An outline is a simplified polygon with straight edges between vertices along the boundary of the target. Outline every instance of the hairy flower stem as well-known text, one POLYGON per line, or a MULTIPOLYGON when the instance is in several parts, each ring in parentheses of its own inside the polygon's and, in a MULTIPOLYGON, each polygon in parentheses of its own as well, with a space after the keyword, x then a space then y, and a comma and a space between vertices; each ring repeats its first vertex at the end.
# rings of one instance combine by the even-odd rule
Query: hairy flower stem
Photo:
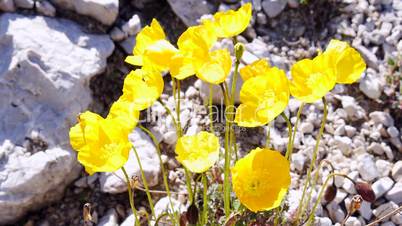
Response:
POLYGON ((134 197, 130 183, 130 180, 128 175, 124 167, 124 165, 121 169, 125 177, 128 191, 129 196, 129 200, 130 206, 132 210, 134 216, 135 222, 134 221, 134 226, 139 226, 140 224, 140 223, 137 216, 137 212, 134 205, 134 197))
POLYGON ((207 225, 208 219, 208 197, 207 192, 208 188, 206 172, 202 174, 203 192, 203 203, 202 220, 202 225, 207 225))
POLYGON ((150 131, 141 125, 139 125, 139 128, 149 135, 153 141, 156 147, 157 152, 160 163, 160 165, 162 173, 163 181, 167 194, 171 208, 173 212, 175 221, 179 218, 178 217, 176 211, 174 210, 174 206, 172 201, 171 199, 171 195, 166 172, 161 156, 161 152, 158 141, 151 131, 150 131))
POLYGON ((292 133, 292 126, 290 121, 284 112, 282 112, 281 115, 282 117, 285 121, 287 125, 288 129, 288 141, 287 150, 285 156, 287 159, 289 155, 290 151, 291 153, 292 133))
POLYGON ((143 169, 138 153, 135 147, 133 145, 133 150, 138 163, 141 174, 142 182, 144 186, 147 197, 151 211, 152 217, 156 217, 155 215, 154 206, 151 194, 150 195, 150 191, 147 180, 146 179, 143 169))
POLYGON ((209 84, 209 115, 210 125, 210 129, 211 133, 215 134, 214 130, 213 119, 214 121, 213 114, 213 89, 214 85, 213 84, 209 84))
MULTIPOLYGON (((316 144, 313 153, 312 160, 311 160, 309 168, 308 168, 306 181, 304 186, 302 195, 301 199, 299 203, 298 209, 296 217, 296 225, 297 225, 301 217, 303 217, 304 213, 304 203, 303 203, 307 189, 308 186, 311 182, 311 173, 316 161, 317 157, 320 140, 323 133, 326 121, 328 111, 327 108, 327 102, 324 96, 322 99, 324 105, 324 109, 322 121, 321 126, 319 130, 319 133, 316 139, 316 144)), ((311 186, 310 196, 315 185, 311 184, 310 188, 311 186)))
POLYGON ((304 103, 301 103, 301 104, 297 113, 297 117, 293 130, 292 138, 291 143, 290 153, 289 151, 288 156, 284 156, 289 160, 290 163, 291 161, 291 157, 293 152, 293 148, 295 139, 295 136, 297 132, 298 126, 300 119, 302 111, 304 107, 304 103))
POLYGON ((230 147, 229 143, 230 133, 230 123, 227 117, 226 109, 229 104, 229 99, 227 93, 227 89, 225 89, 224 85, 221 84, 222 93, 224 94, 224 99, 226 107, 225 112, 225 131, 224 146, 225 150, 224 157, 225 159, 224 166, 224 208, 226 217, 229 217, 230 213, 230 183, 229 178, 230 158, 230 147))
POLYGON ((316 202, 315 202, 313 207, 308 218, 306 225, 308 226, 312 225, 315 214, 316 209, 318 205, 321 201, 322 196, 328 183, 330 179, 336 176, 340 176, 348 178, 347 175, 346 175, 339 173, 330 173, 332 174, 328 175, 324 183, 321 188, 318 196, 316 202))

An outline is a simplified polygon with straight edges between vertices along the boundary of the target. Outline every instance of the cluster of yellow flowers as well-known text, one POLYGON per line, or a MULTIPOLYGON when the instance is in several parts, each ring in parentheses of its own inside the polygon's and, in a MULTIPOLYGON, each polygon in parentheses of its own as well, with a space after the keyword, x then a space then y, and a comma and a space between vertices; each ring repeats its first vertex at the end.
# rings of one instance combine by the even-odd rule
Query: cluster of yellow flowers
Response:
MULTIPOLYGON (((203 81, 214 85, 223 83, 229 75, 232 67, 232 58, 228 49, 214 49, 215 44, 219 38, 231 38, 243 32, 249 24, 252 13, 251 3, 247 3, 236 11, 217 12, 212 18, 202 20, 200 25, 190 27, 178 38, 177 47, 170 43, 158 21, 154 19, 150 25, 143 28, 136 38, 136 44, 133 50, 133 55, 126 58, 125 62, 142 68, 130 72, 124 80, 123 94, 112 106, 106 119, 89 111, 78 116, 78 124, 70 129, 71 146, 78 151, 78 161, 85 166, 86 171, 90 174, 97 172, 114 172, 126 163, 131 146, 127 135, 136 127, 140 111, 150 107, 162 94, 164 86, 162 73, 168 71, 173 78, 179 80, 195 75, 203 81)), ((312 59, 305 59, 295 63, 291 69, 291 80, 288 79, 284 71, 276 67, 271 67, 265 59, 258 60, 240 69, 240 75, 244 82, 240 92, 240 105, 236 111, 234 120, 239 126, 248 127, 262 126, 273 120, 285 110, 291 95, 305 103, 312 103, 320 99, 333 88, 336 83, 350 84, 359 79, 365 68, 365 64, 359 53, 345 42, 332 40, 325 51, 312 59)), ((289 160, 274 150, 257 148, 235 163, 231 170, 233 190, 242 204, 254 212, 273 209, 280 205, 290 184, 289 160)), ((195 173, 204 173, 218 161, 220 148, 219 139, 212 133, 203 131, 195 135, 179 137, 176 147, 177 160, 187 169, 195 173)))

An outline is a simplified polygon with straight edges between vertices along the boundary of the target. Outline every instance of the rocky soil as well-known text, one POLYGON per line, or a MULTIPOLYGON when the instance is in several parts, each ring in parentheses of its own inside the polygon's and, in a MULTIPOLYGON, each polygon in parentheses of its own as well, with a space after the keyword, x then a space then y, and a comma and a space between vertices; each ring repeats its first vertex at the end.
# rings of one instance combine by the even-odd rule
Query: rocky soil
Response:
MULTIPOLYGON (((124 77, 133 67, 124 63, 125 56, 131 53, 137 33, 155 17, 161 22, 170 40, 174 42, 186 27, 195 24, 202 15, 237 7, 244 2, 253 2, 253 18, 251 24, 238 40, 245 43, 246 49, 242 61, 242 66, 260 58, 267 58, 271 64, 288 71, 293 63, 300 59, 314 56, 333 38, 348 41, 362 54, 368 66, 360 81, 350 86, 337 85, 327 97, 329 104, 328 122, 320 146, 318 158, 330 160, 337 170, 358 181, 363 180, 371 183, 376 196, 374 204, 363 202, 362 208, 347 221, 346 225, 355 226, 363 225, 398 207, 402 202, 402 98, 400 94, 402 66, 402 0, 310 0, 308 4, 301 4, 296 0, 134 0, 0 0, 0 117, 0 225, 83 225, 81 209, 85 202, 92 203, 94 220, 99 225, 132 225, 126 191, 120 173, 99 173, 89 177, 79 165, 74 152, 69 145, 68 130, 75 122, 76 114, 89 109, 105 116, 113 101, 119 97, 124 77)), ((319 102, 305 107, 295 142, 295 153, 292 162, 292 183, 288 199, 288 218, 293 216, 299 199, 322 115, 323 104, 319 102)), ((142 114, 146 126, 155 133, 163 153, 163 160, 169 171, 168 179, 173 191, 185 191, 184 172, 174 157, 174 146, 177 138, 173 124, 162 106, 157 103, 142 114)), ((194 78, 184 81, 181 92, 182 98, 181 121, 187 135, 208 128, 206 101, 209 86, 194 78)), ((356 191, 349 181, 337 177, 338 194, 332 202, 320 204, 317 212, 316 225, 332 225, 344 218, 352 196, 356 191)), ((163 189, 156 148, 148 137, 137 129, 129 136, 140 154, 147 179, 153 189, 163 189)), ((250 149, 266 144, 266 128, 236 129, 240 157, 250 149)), ((285 151, 288 138, 286 124, 279 118, 270 124, 271 144, 276 150, 285 151)), ((285 112, 294 124, 300 103, 292 98, 285 112)), ((165 76, 166 88, 162 98, 170 108, 174 108, 169 76, 165 76)), ((156 212, 160 213, 168 209, 166 197, 156 194, 156 212)), ((136 198, 136 208, 148 210, 145 194, 138 190, 136 198)), ((384 226, 402 225, 402 212, 382 222, 384 226)), ((138 175, 139 168, 131 155, 126 167, 130 175, 138 175)), ((186 210, 185 196, 177 195, 175 202, 178 211, 186 210)), ((315 197, 329 172, 326 168, 320 174, 318 185, 314 189, 315 197)), ((213 99, 217 107, 223 103, 218 88, 213 99)), ((217 133, 223 133, 223 125, 219 122, 214 125, 217 133)), ((219 45, 233 48, 230 40, 222 40, 219 45)))

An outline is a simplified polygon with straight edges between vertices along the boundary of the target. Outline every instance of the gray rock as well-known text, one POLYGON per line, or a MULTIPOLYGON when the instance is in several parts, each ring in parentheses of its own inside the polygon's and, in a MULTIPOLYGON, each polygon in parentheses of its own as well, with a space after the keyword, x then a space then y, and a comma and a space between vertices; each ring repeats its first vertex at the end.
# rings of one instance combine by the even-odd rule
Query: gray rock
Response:
POLYGON ((363 179, 364 180, 370 182, 377 178, 379 175, 379 173, 371 155, 367 154, 363 154, 357 157, 357 166, 359 173, 363 179))
POLYGON ((398 182, 402 182, 402 160, 398 161, 397 161, 392 168, 391 173, 392 176, 394 180, 398 182))
POLYGON ((378 124, 382 124, 387 127, 392 126, 394 125, 394 121, 390 114, 386 112, 376 111, 369 113, 369 115, 370 119, 374 121, 374 123, 378 124))
POLYGON ((312 123, 308 122, 302 122, 300 125, 300 131, 304 134, 312 133, 314 130, 314 125, 312 123))
POLYGON ((110 35, 110 36, 112 40, 117 42, 121 41, 125 39, 126 35, 120 28, 116 27, 115 27, 111 30, 110 35))
POLYGON ((167 0, 172 9, 179 18, 183 21, 185 25, 190 26, 196 25, 197 24, 197 20, 202 16, 206 14, 212 14, 217 10, 217 6, 205 0, 167 0))
POLYGON ((110 25, 113 24, 118 15, 119 9, 119 0, 52 0, 55 4, 61 8, 75 11, 80 14, 89 16, 93 18, 106 25, 110 25))
POLYGON ((366 73, 364 77, 360 80, 359 89, 368 97, 375 100, 379 99, 382 93, 383 89, 381 80, 379 78, 372 74, 368 74, 366 73))
POLYGON ((16 9, 15 5, 13 0, 0 0, 0 11, 9 12, 14 12, 16 9))
POLYGON ((348 137, 353 137, 356 133, 356 128, 352 126, 346 125, 345 126, 345 131, 348 137))
POLYGON ((379 172, 380 172, 380 176, 385 177, 389 176, 390 173, 392 168, 392 163, 388 161, 380 159, 379 158, 376 162, 376 166, 379 172))
POLYGON ((41 14, 47 16, 54 17, 56 13, 56 9, 55 8, 52 4, 47 1, 37 1, 35 2, 36 10, 41 14))
POLYGON ((18 9, 19 8, 32 9, 34 6, 34 0, 14 0, 14 2, 18 9))
POLYGON ((370 146, 366 149, 369 151, 374 153, 378 155, 380 155, 384 154, 385 151, 384 148, 385 150, 384 146, 383 146, 379 143, 374 142, 370 144, 370 146))
POLYGON ((360 226, 363 224, 355 217, 350 217, 346 220, 345 225, 346 226, 360 226))
POLYGON ((375 69, 378 69, 378 60, 375 54, 370 51, 370 50, 365 47, 361 45, 359 45, 355 47, 361 54, 368 66, 375 69))
POLYGON ((359 210, 358 210, 363 218, 366 220, 370 220, 373 214, 372 213, 371 204, 368 202, 363 200, 363 201, 359 210))
POLYGON ((391 178, 387 177, 382 177, 384 178, 381 178, 372 184, 372 188, 376 196, 376 199, 378 199, 384 195, 387 192, 391 189, 394 184, 394 182, 391 178))
MULTIPOLYGON (((128 136, 130 140, 137 151, 142 165, 145 176, 149 186, 155 186, 158 184, 160 171, 160 164, 156 149, 151 139, 143 132, 137 128, 128 136)), ((119 170, 113 173, 102 173, 99 180, 100 180, 101 190, 108 193, 121 193, 127 191, 127 187, 124 175, 121 170, 119 170)), ((129 177, 138 176, 141 180, 141 174, 138 163, 133 150, 129 153, 129 158, 127 162, 124 166, 126 170, 129 177)))
POLYGON ((390 137, 393 138, 397 137, 399 136, 399 132, 397 128, 393 126, 392 126, 388 128, 387 131, 390 137))
POLYGON ((264 13, 260 12, 258 14, 257 12, 256 18, 256 22, 260 25, 266 25, 268 22, 267 16, 264 13))
POLYGON ((262 8, 267 15, 268 17, 272 18, 278 16, 285 8, 287 4, 287 0, 263 0, 262 4, 262 8))
MULTIPOLYGON (((378 218, 385 215, 386 214, 398 208, 398 205, 391 201, 392 202, 387 202, 381 205, 375 209, 373 211, 374 216, 378 218)), ((386 218, 382 221, 386 221, 390 218, 386 218)))
POLYGON ((124 41, 119 42, 118 45, 119 45, 123 48, 127 55, 128 54, 132 54, 134 46, 135 46, 136 42, 136 36, 131 36, 127 37, 124 41))
POLYGON ((351 144, 352 146, 352 141, 349 137, 345 136, 335 136, 335 139, 334 137, 337 146, 339 150, 341 150, 344 155, 349 155, 352 149, 351 144))
POLYGON ((89 35, 83 32, 79 26, 72 22, 39 16, 32 17, 6 13, 0 16, 0 101, 1 105, 0 116, 2 120, 0 124, 0 195, 0 224, 14 221, 30 210, 36 209, 49 202, 61 197, 63 190, 77 175, 79 169, 75 153, 70 149, 68 133, 70 127, 75 123, 77 114, 85 110, 91 102, 91 93, 89 89, 89 80, 96 75, 102 73, 106 66, 106 58, 112 53, 114 46, 110 39, 104 35, 89 35))
POLYGON ((128 36, 129 36, 135 35, 140 32, 141 28, 141 22, 139 16, 136 14, 134 14, 122 27, 122 31, 128 36))
MULTIPOLYGON (((164 213, 168 212, 172 213, 172 210, 169 199, 168 197, 162 197, 157 203, 156 201, 154 208, 156 217, 157 216, 159 216, 164 213)), ((173 208, 175 212, 182 213, 184 210, 185 212, 185 206, 177 200, 171 197, 172 205, 173 203, 173 208)))
POLYGON ((398 182, 392 187, 393 188, 386 193, 386 198, 391 201, 399 205, 400 204, 402 203, 402 182, 398 182))
POLYGON ((314 225, 317 226, 332 226, 332 223, 331 219, 330 219, 327 217, 316 217, 315 220, 314 225))
POLYGON ((96 225, 99 226, 118 226, 118 216, 116 211, 114 210, 116 209, 109 209, 106 214, 100 219, 98 224, 96 225))
POLYGON ((345 214, 340 206, 334 202, 332 202, 327 205, 327 207, 328 213, 331 219, 336 222, 340 222, 344 219, 345 215, 345 214))

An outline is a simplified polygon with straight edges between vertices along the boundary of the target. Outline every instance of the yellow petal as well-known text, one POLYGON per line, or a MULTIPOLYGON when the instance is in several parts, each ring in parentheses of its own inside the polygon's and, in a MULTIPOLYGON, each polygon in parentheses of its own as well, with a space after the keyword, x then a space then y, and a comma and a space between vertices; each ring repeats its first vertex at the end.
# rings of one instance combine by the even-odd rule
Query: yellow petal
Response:
POLYGON ((178 52, 178 51, 171 43, 166 40, 159 40, 148 46, 144 53, 144 66, 151 65, 153 65, 157 70, 162 71, 167 70, 169 67, 171 63, 172 59, 178 52))
POLYGON ((219 157, 219 148, 220 150, 219 139, 214 134, 203 131, 193 136, 184 136, 178 139, 175 151, 177 155, 177 160, 186 167, 189 171, 196 173, 202 173, 206 171, 213 166, 219 157))
POLYGON ((238 108, 236 110, 235 121, 239 126, 246 127, 255 127, 262 126, 268 123, 268 119, 263 117, 259 117, 257 114, 257 106, 248 105, 244 104, 240 104, 238 108))
POLYGON ((336 80, 336 76, 333 69, 328 61, 330 59, 324 55, 326 54, 321 54, 316 57, 312 60, 306 59, 299 61, 292 66, 291 70, 292 78, 290 86, 290 91, 293 96, 297 99, 304 102, 309 103, 313 103, 319 100, 327 94, 334 87, 336 80))
POLYGON ((244 82, 245 81, 252 77, 263 75, 267 75, 270 68, 270 66, 266 60, 264 59, 259 59, 261 60, 257 60, 250 64, 240 69, 240 74, 244 82))
POLYGON ((133 109, 138 110, 142 110, 147 108, 153 104, 160 96, 162 94, 164 85, 163 79, 159 71, 140 69, 134 70, 136 71, 131 71, 129 75, 125 78, 123 88, 123 94, 121 97, 122 100, 132 103, 133 109))
POLYGON ((185 57, 180 53, 171 58, 170 71, 171 76, 179 80, 182 80, 195 74, 195 70, 192 59, 191 58, 185 57))
POLYGON ((113 120, 123 128, 124 128, 129 132, 131 132, 136 126, 138 122, 139 118, 139 111, 135 109, 135 104, 134 104, 130 102, 122 100, 124 99, 120 99, 113 103, 108 114, 107 119, 113 120))
POLYGON ((198 78, 209 83, 214 84, 219 84, 223 82, 229 76, 232 62, 230 54, 227 49, 223 49, 219 50, 216 50, 210 53, 210 59, 207 61, 198 69, 196 74, 198 78))
POLYGON ((349 84, 356 82, 359 79, 366 68, 366 64, 360 54, 346 42, 341 41, 333 39, 330 42, 325 52, 325 53, 330 59, 331 65, 333 65, 337 78, 336 83, 349 84))
POLYGON ((254 212, 271 210, 279 206, 285 195, 290 183, 290 171, 289 162, 277 151, 266 149, 256 148, 244 157, 236 162, 235 166, 231 169, 233 189, 240 202, 250 210, 254 212))
POLYGON ((165 34, 162 28, 159 23, 156 19, 153 19, 150 26, 146 26, 137 34, 136 39, 136 43, 132 53, 135 55, 141 55, 144 53, 148 46, 153 44, 154 42, 165 39, 165 34))
MULTIPOLYGON (((252 77, 245 81, 240 91, 240 102, 248 106, 247 111, 251 111, 251 106, 254 106, 255 116, 250 117, 251 113, 245 114, 248 119, 260 122, 268 123, 277 117, 280 113, 284 111, 288 103, 290 94, 289 89, 289 83, 284 71, 275 67, 269 69, 266 73, 266 75, 263 75, 252 77)), ((244 126, 251 127, 253 124, 244 124, 244 126)), ((241 118, 239 114, 239 123, 241 118)), ((257 123, 255 126, 259 126, 257 123)))
POLYGON ((211 25, 214 26, 218 37, 221 38, 227 38, 235 36, 239 34, 245 30, 250 22, 252 14, 252 7, 251 3, 247 3, 242 6, 236 11, 230 10, 223 12, 217 12, 214 16, 213 20, 203 20, 203 24, 211 25))

